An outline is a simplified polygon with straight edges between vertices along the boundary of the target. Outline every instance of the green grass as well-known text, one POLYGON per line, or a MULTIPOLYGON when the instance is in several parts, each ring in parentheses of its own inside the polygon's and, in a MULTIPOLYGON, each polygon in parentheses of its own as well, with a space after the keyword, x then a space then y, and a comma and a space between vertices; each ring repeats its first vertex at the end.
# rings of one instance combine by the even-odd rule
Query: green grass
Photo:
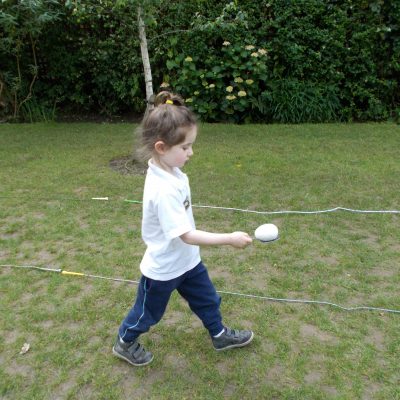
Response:
MULTIPOLYGON (((10 268, 0 268, 0 397, 7 399, 223 399, 399 399, 400 315, 373 311, 347 312, 324 306, 280 303, 223 295, 222 310, 226 324, 233 327, 254 329, 256 337, 249 347, 221 354, 214 351, 206 332, 177 294, 173 296, 163 320, 141 340, 156 355, 153 363, 143 368, 135 368, 112 356, 111 349, 119 325, 134 299, 136 288, 134 284, 68 276, 53 272, 10 268), (31 349, 24 355, 18 354, 26 341, 31 349)), ((123 199, 141 199, 144 175, 121 175, 109 168, 110 160, 131 153, 133 126, 126 124, 35 124, 31 125, 0 125, 0 263, 56 268, 105 276, 137 280, 140 276, 138 267, 144 248, 140 236, 141 206, 127 203, 123 199), (109 202, 91 201, 92 197, 110 196, 109 202)), ((194 157, 185 169, 191 180, 193 203, 260 210, 318 210, 340 206, 358 209, 399 209, 400 131, 395 124, 263 125, 240 126, 208 124, 201 126, 194 157)), ((274 222, 280 229, 280 240, 272 244, 255 243, 244 250, 211 247, 202 249, 202 256, 218 289, 267 296, 331 301, 346 306, 363 305, 399 309, 400 215, 334 213, 317 215, 260 215, 195 208, 195 218, 199 229, 218 231, 244 230, 251 233, 261 223, 274 222)))

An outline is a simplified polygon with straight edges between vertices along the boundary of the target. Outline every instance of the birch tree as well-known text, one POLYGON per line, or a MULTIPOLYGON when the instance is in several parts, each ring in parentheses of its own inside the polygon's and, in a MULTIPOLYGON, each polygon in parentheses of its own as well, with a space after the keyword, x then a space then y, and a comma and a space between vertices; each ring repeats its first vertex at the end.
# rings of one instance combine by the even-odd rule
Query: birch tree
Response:
POLYGON ((138 34, 140 42, 141 53, 144 75, 147 107, 146 105, 146 114, 153 106, 154 93, 153 88, 152 74, 150 60, 148 49, 148 44, 146 32, 146 26, 152 19, 152 15, 156 9, 160 2, 160 0, 118 0, 116 4, 118 6, 124 6, 130 3, 137 11, 137 15, 136 17, 138 29, 138 34))
POLYGON ((137 9, 137 16, 139 36, 140 41, 141 53, 142 60, 144 72, 145 83, 146 97, 147 105, 146 110, 146 114, 153 106, 153 97, 154 99, 153 89, 152 74, 150 61, 149 57, 147 40, 145 23, 143 19, 143 11, 141 3, 139 3, 137 9))

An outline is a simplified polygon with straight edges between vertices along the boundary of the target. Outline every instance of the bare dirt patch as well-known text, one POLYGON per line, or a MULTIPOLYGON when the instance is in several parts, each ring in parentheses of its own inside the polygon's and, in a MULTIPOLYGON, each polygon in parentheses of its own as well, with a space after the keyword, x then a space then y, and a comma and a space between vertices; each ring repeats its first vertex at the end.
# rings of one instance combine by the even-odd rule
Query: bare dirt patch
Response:
POLYGON ((163 317, 163 323, 167 326, 173 326, 177 324, 181 321, 182 321, 185 315, 183 312, 178 311, 174 311, 168 310, 163 317))
POLYGON ((7 258, 9 256, 10 252, 6 250, 0 250, 0 259, 7 258))
POLYGON ((380 330, 376 328, 371 328, 369 329, 369 333, 366 339, 366 343, 370 344, 375 347, 378 351, 383 351, 386 349, 385 342, 385 337, 384 333, 380 330))
POLYGON ((0 239, 5 241, 10 240, 15 240, 19 238, 19 233, 17 232, 12 232, 14 233, 10 233, 0 234, 0 239))
POLYGON ((24 356, 19 355, 14 358, 15 359, 10 360, 8 364, 5 365, 5 372, 11 376, 21 376, 25 379, 30 379, 34 377, 35 376, 35 372, 33 368, 24 360, 24 356))
POLYGON ((338 343, 338 339, 332 335, 326 332, 322 331, 316 327, 312 325, 308 324, 303 324, 300 328, 300 334, 304 337, 313 339, 314 338, 320 341, 328 343, 336 344, 338 343))
POLYGON ((143 175, 146 173, 147 167, 144 163, 139 162, 133 159, 132 155, 126 155, 110 160, 109 166, 112 170, 117 172, 123 175, 143 175))
POLYGON ((54 394, 54 399, 64 399, 68 397, 68 393, 77 385, 77 374, 74 370, 69 376, 67 380, 61 384, 55 389, 54 394))
POLYGON ((224 389, 224 398, 230 398, 235 394, 236 390, 236 385, 232 383, 227 383, 224 389))
POLYGON ((368 273, 368 275, 373 276, 375 276, 381 278, 391 278, 397 274, 397 271, 395 267, 390 265, 391 266, 383 265, 375 265, 368 273))
POLYGON ((305 375, 304 380, 307 384, 315 384, 319 382, 323 379, 324 374, 320 371, 312 370, 314 371, 310 371, 305 375))
POLYGON ((276 363, 274 365, 270 366, 266 374, 266 380, 276 386, 281 387, 282 385, 286 386, 290 385, 294 388, 298 388, 298 384, 294 381, 294 379, 289 376, 285 368, 282 364, 276 363))
POLYGON ((317 258, 316 256, 316 261, 318 261, 326 265, 333 266, 337 266, 339 263, 336 257, 334 256, 318 256, 317 258))
POLYGON ((13 330, 14 331, 8 331, 4 332, 3 330, 2 334, 5 344, 8 345, 12 344, 17 341, 17 340, 19 336, 17 332, 13 330))
POLYGON ((337 396, 338 395, 338 391, 333 387, 329 386, 322 386, 321 389, 327 396, 332 397, 332 398, 337 396))

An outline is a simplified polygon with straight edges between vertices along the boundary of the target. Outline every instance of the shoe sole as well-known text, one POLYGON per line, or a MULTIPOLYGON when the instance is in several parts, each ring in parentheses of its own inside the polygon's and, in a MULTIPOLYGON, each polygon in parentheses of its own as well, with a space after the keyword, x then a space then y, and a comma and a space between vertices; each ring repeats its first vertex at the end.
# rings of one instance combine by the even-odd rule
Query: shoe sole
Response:
POLYGON ((154 357, 153 355, 150 360, 144 363, 135 363, 128 358, 122 355, 116 351, 114 347, 113 347, 112 351, 115 356, 125 361, 134 366, 143 366, 147 365, 151 363, 154 357))
POLYGON ((247 345, 252 341, 254 337, 254 333, 252 332, 251 336, 247 341, 243 343, 230 345, 222 348, 218 349, 214 347, 215 350, 218 351, 222 351, 230 349, 235 348, 243 347, 247 345))

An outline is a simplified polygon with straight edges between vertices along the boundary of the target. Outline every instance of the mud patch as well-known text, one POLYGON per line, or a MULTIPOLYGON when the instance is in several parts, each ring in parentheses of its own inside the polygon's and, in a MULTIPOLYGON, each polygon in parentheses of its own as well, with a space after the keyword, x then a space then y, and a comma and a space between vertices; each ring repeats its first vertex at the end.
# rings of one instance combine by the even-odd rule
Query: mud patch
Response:
POLYGON ((317 261, 330 266, 337 266, 339 263, 336 257, 332 256, 318 256, 320 257, 316 257, 316 261, 317 261))
POLYGON ((330 386, 322 386, 321 389, 326 395, 332 397, 336 397, 338 395, 338 391, 334 388, 330 386))
POLYGON ((235 395, 237 387, 232 383, 227 383, 227 384, 224 389, 224 398, 231 398, 235 395))
POLYGON ((50 320, 47 320, 40 322, 36 324, 36 325, 45 331, 47 331, 51 329, 54 325, 54 321, 50 320))
POLYGON ((286 385, 290 385, 295 388, 298 387, 298 386, 295 381, 291 378, 287 376, 287 372, 284 366, 280 364, 277 364, 270 366, 266 374, 266 378, 267 382, 270 382, 275 385, 276 384, 280 386, 283 384, 286 386, 286 385))
POLYGON ((178 325, 185 317, 185 313, 178 311, 167 311, 162 320, 165 325, 168 326, 178 325))
POLYGON ((6 250, 0 250, 0 259, 7 258, 10 254, 10 252, 6 250))
POLYGON ((377 395, 380 390, 381 390, 381 386, 379 384, 375 383, 368 382, 365 386, 364 392, 362 396, 362 400, 372 400, 377 398, 377 395))
POLYGON ((110 160, 109 166, 112 170, 117 172, 123 175, 145 175, 148 166, 144 164, 133 159, 132 155, 127 155, 110 160))
POLYGON ((77 378, 76 373, 72 373, 66 381, 59 385, 57 389, 55 389, 54 394, 54 399, 64 399, 69 397, 68 394, 70 392, 76 387, 77 383, 77 378))
POLYGON ((5 344, 8 345, 15 343, 19 337, 16 331, 5 331, 7 332, 2 332, 2 334, 4 341, 5 344))
POLYGON ((307 384, 311 385, 315 384, 319 382, 323 379, 323 373, 322 375, 321 371, 317 371, 313 370, 315 371, 310 371, 305 375, 304 380, 307 384))
POLYGON ((300 328, 300 333, 302 337, 313 339, 317 339, 317 340, 325 343, 336 344, 338 343, 338 339, 332 335, 326 332, 322 331, 316 327, 312 325, 308 324, 303 324, 300 328))
POLYGON ((21 376, 25 379, 29 378, 33 379, 35 375, 35 373, 34 369, 25 362, 24 357, 19 355, 18 359, 14 359, 9 362, 5 367, 5 372, 11 376, 21 376))
POLYGON ((371 328, 370 327, 368 336, 366 338, 366 343, 367 343, 375 347, 375 349, 379 351, 383 351, 386 349, 385 342, 385 336, 382 331, 379 330, 375 328, 371 328))

